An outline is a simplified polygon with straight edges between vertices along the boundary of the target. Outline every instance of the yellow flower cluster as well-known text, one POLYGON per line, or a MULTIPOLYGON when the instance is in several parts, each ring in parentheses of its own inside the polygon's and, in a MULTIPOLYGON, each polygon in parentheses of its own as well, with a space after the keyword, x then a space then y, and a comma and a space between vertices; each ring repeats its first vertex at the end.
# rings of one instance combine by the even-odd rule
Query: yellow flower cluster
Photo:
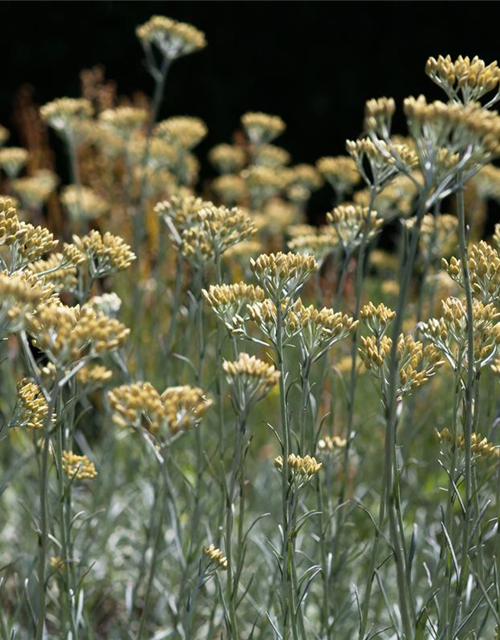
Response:
MULTIPOLYGON (((480 433, 473 432, 471 435, 471 453, 479 458, 487 458, 496 460, 500 460, 500 447, 490 443, 486 437, 482 437, 480 433)), ((453 443, 453 436, 449 429, 445 427, 440 433, 436 428, 434 433, 439 442, 453 443)), ((456 444, 459 449, 465 450, 465 437, 461 435, 456 438, 456 444)))
POLYGON ((430 214, 425 214, 422 220, 420 234, 420 246, 424 256, 431 258, 450 254, 456 246, 458 241, 458 221, 456 217, 448 214, 441 214, 437 217, 430 214))
POLYGON ((0 166, 10 178, 15 178, 26 164, 28 157, 28 153, 26 149, 17 147, 5 147, 0 150, 0 166))
MULTIPOLYGON (((498 299, 500 294, 500 257, 496 249, 495 249, 482 240, 477 244, 471 245, 469 249, 468 263, 471 287, 474 295, 483 302, 487 304, 491 302, 498 303, 498 299)), ((449 262, 443 258, 442 263, 443 267, 452 279, 463 287, 463 276, 461 260, 452 257, 449 262)))
POLYGON ((224 144, 220 144, 212 148, 209 154, 209 160, 218 172, 222 174, 232 174, 240 172, 244 167, 246 160, 246 156, 244 150, 240 147, 234 145, 224 144))
POLYGON ((209 561, 219 568, 223 570, 227 570, 228 564, 227 558, 223 555, 221 550, 215 547, 212 543, 209 547, 203 547, 203 553, 208 557, 209 561))
POLYGON ((63 470, 69 477, 81 480, 92 479, 96 477, 98 473, 93 462, 92 463, 86 455, 78 455, 68 451, 62 451, 62 466, 63 470))
POLYGON ((241 175, 245 180, 253 204, 257 207, 262 207, 264 203, 274 197, 287 186, 288 179, 286 171, 281 168, 254 165, 243 171, 241 175))
POLYGON ((241 120, 250 141, 257 145, 266 144, 270 142, 283 133, 286 127, 285 123, 279 116, 266 114, 261 112, 248 112, 242 116, 241 120))
POLYGON ((201 389, 187 385, 172 387, 167 388, 161 395, 161 401, 163 406, 165 418, 171 433, 175 434, 182 430, 185 431, 197 425, 213 402, 205 397, 205 394, 201 389))
POLYGON ((122 323, 101 313, 97 313, 89 304, 82 307, 69 307, 57 302, 52 302, 40 306, 35 316, 29 318, 28 329, 34 345, 45 353, 54 364, 66 365, 87 357, 92 358, 101 356, 122 346, 127 338, 130 332, 122 323))
POLYGON ((28 263, 41 257, 45 254, 54 249, 57 245, 57 240, 54 240, 53 234, 46 229, 39 226, 35 227, 31 224, 20 220, 17 215, 16 211, 10 199, 0 198, 0 246, 8 246, 10 250, 11 263, 9 266, 12 271, 25 267, 28 263))
POLYGON ((257 165, 275 168, 282 167, 291 161, 291 156, 285 149, 271 144, 265 144, 258 147, 255 157, 255 164, 257 165))
POLYGON ((176 59, 202 49, 206 46, 205 34, 189 24, 177 21, 168 17, 160 16, 153 16, 145 23, 136 29, 137 36, 145 48, 155 44, 163 55, 172 60, 176 59))
POLYGON ((16 426, 26 427, 30 429, 39 430, 44 429, 47 419, 49 411, 49 404, 44 396, 40 387, 29 379, 25 378, 17 383, 17 393, 18 407, 16 408, 15 421, 16 426))
POLYGON ((183 231, 191 227, 194 223, 198 212, 210 203, 204 201, 200 198, 190 195, 186 196, 178 195, 173 195, 170 199, 158 202, 155 207, 155 211, 165 222, 168 226, 173 240, 178 246, 182 242, 181 237, 183 231))
MULTIPOLYGON (((89 234, 82 237, 73 236, 74 246, 80 252, 79 263, 81 265, 81 255, 85 259, 91 278, 103 277, 116 272, 127 269, 137 257, 131 250, 128 244, 120 237, 107 232, 102 235, 98 230, 92 230, 89 234)), ((70 248, 65 250, 69 252, 70 248)))
POLYGON ((255 231, 255 227, 251 218, 243 209, 235 208, 229 209, 223 206, 217 207, 210 202, 194 214, 192 226, 182 231, 182 241, 181 250, 184 256, 195 262, 206 263, 220 256, 232 246, 252 235, 255 231))
MULTIPOLYGON (((292 476, 309 479, 320 471, 323 465, 317 461, 314 457, 307 455, 303 457, 291 453, 288 457, 288 466, 292 473, 292 476)), ((283 468, 283 460, 282 456, 278 456, 274 461, 275 467, 281 471, 283 468)))
POLYGON ((120 386, 110 391, 108 395, 113 415, 113 422, 120 427, 144 428, 156 436, 164 427, 172 434, 195 427, 211 404, 202 391, 196 387, 184 386, 167 388, 161 395, 149 382, 139 382, 133 384, 120 386))
POLYGON ((385 97, 368 100, 365 105, 365 128, 370 131, 372 130, 386 133, 388 137, 391 126, 391 121, 396 109, 396 105, 394 99, 385 97))
POLYGON ((75 266, 66 266, 73 263, 68 261, 66 256, 62 253, 53 253, 46 259, 38 260, 27 265, 27 272, 34 275, 38 278, 43 276, 44 281, 51 284, 56 292, 67 291, 73 291, 77 284, 77 271, 75 266))
POLYGON ((69 185, 62 190, 61 195, 61 201, 63 205, 68 213, 70 218, 75 221, 84 220, 90 220, 99 218, 105 214, 109 207, 107 203, 90 188, 77 185, 69 185))
POLYGON ((384 335, 388 326, 396 316, 395 312, 382 303, 380 303, 377 307, 371 302, 370 302, 361 308, 360 317, 370 330, 376 337, 380 337, 384 335))
POLYGON ((251 304, 257 301, 262 302, 265 298, 265 292, 259 287, 242 282, 229 285, 211 285, 208 290, 203 290, 203 296, 218 319, 223 322, 230 333, 236 333, 240 332, 248 316, 247 305, 251 304))
POLYGON ((319 310, 312 306, 305 307, 299 298, 292 307, 288 321, 300 326, 299 339, 303 353, 314 362, 322 356, 333 345, 353 334, 359 324, 352 317, 325 307, 319 310))
POLYGON ((131 134, 140 129, 147 123, 149 115, 146 109, 139 107, 122 106, 105 110, 99 114, 99 121, 103 129, 109 131, 115 135, 127 141, 131 134))
MULTIPOLYGON (((465 302, 455 297, 450 297, 442 301, 442 314, 440 318, 431 319, 422 324, 422 330, 427 339, 443 352, 454 368, 458 369, 464 367, 464 360, 467 355, 467 315, 465 302)), ((500 314, 493 303, 486 304, 474 298, 473 305, 474 363, 477 370, 489 364, 496 354, 500 345, 500 314)))
POLYGON ((483 165, 500 152, 500 116, 495 112, 491 112, 481 108, 476 102, 465 106, 455 103, 445 103, 438 101, 429 104, 423 95, 416 98, 410 97, 404 100, 404 111, 408 121, 410 132, 418 147, 421 160, 430 153, 437 155, 445 145, 447 154, 459 152, 471 146, 471 159, 483 165), (431 151, 428 144, 432 140, 434 147, 431 151), (453 133, 452 140, 448 137, 453 133))
POLYGON ((20 178, 13 180, 11 185, 14 192, 19 198, 24 208, 39 208, 46 201, 57 185, 59 179, 50 170, 39 170, 32 176, 20 178))
POLYGON ((265 397, 275 385, 279 383, 280 372, 276 370, 274 366, 246 353, 240 353, 236 361, 224 361, 222 366, 227 378, 229 385, 233 386, 232 400, 241 413, 247 410, 251 405, 265 397))
POLYGON ((461 93, 463 102, 475 101, 497 88, 500 81, 500 70, 496 61, 488 65, 476 56, 472 60, 467 56, 460 56, 454 61, 449 55, 445 56, 439 55, 437 59, 430 57, 427 61, 425 70, 427 75, 439 86, 444 90, 451 99, 459 99, 459 92, 461 93))
POLYGON ((1 332, 15 332, 24 328, 31 317, 36 312, 40 305, 52 296, 54 289, 52 285, 46 283, 33 275, 21 272, 11 275, 0 271, 0 326, 1 332))
POLYGON ((336 157, 324 157, 319 159, 316 164, 317 168, 322 175, 330 184, 338 196, 342 196, 345 192, 349 192, 360 182, 360 175, 358 171, 356 163, 351 157, 345 156, 338 156, 336 157))
POLYGON ((287 298, 296 294, 314 272, 318 271, 318 264, 313 256, 279 252, 270 254, 263 254, 256 259, 250 259, 250 267, 256 278, 266 293, 277 305, 287 298))
POLYGON ((197 117, 179 116, 177 117, 172 117, 157 124, 154 130, 154 135, 161 139, 164 139, 171 144, 181 149, 189 150, 198 145, 206 136, 208 131, 204 122, 197 117))
POLYGON ((379 218, 377 212, 365 207, 358 205, 342 205, 337 207, 331 212, 327 213, 327 219, 332 228, 332 230, 345 250, 351 250, 360 244, 365 234, 367 241, 371 240, 376 234, 383 224, 383 220, 379 218))
POLYGON ((241 201, 245 198, 247 191, 245 180, 239 176, 226 174, 220 176, 213 181, 211 186, 213 190, 225 206, 233 206, 241 201))
MULTIPOLYGON (((397 355, 399 370, 399 382, 398 393, 399 399, 426 383, 444 363, 437 348, 432 344, 425 346, 410 335, 401 335, 398 340, 397 355)), ((358 350, 365 365, 384 385, 387 378, 387 358, 392 348, 392 339, 385 335, 380 338, 373 336, 362 336, 360 340, 361 345, 358 350)))
POLYGON ((82 387, 91 388, 101 388, 111 380, 113 376, 113 372, 102 365, 87 365, 78 371, 77 376, 77 381, 82 387))
POLYGON ((60 98, 48 103, 41 107, 40 112, 42 119, 57 131, 66 134, 74 132, 79 122, 93 115, 93 110, 91 102, 84 98, 73 99, 71 98, 60 98))
POLYGON ((338 436, 326 436, 318 441, 318 447, 320 451, 324 451, 329 452, 337 450, 344 449, 347 443, 347 440, 338 436))
POLYGON ((319 233, 310 233, 303 235, 299 235, 293 238, 288 244, 289 249, 300 254, 306 254, 313 255, 320 265, 328 255, 333 252, 338 245, 338 239, 336 235, 330 228, 325 228, 319 233))

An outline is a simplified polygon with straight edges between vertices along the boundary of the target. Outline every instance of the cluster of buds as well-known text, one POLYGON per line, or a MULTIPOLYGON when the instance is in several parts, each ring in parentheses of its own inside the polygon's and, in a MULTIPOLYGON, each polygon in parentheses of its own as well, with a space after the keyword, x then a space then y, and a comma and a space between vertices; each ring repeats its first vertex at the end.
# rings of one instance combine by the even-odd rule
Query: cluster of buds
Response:
MULTIPOLYGON (((498 461, 500 460, 500 448, 489 442, 487 438, 476 432, 471 433, 471 442, 470 449, 472 454, 478 458, 483 458, 492 459, 498 461)), ((466 450, 466 445, 464 436, 460 435, 455 439, 449 429, 446 427, 440 431, 436 429, 434 433, 438 441, 456 445, 461 450, 466 450)))
POLYGON ((102 128, 127 142, 131 135, 145 126, 149 117, 148 111, 142 107, 122 106, 105 110, 99 114, 99 121, 102 128))
MULTIPOLYGON (((425 346, 420 341, 416 341, 411 335, 401 335, 398 340, 397 351, 397 357, 399 372, 398 399, 401 399, 427 382, 444 363, 438 349, 432 344, 425 346)), ((367 369, 381 382, 383 392, 385 387, 385 382, 388 378, 388 356, 392 349, 392 339, 384 334, 380 339, 374 336, 361 337, 359 352, 367 369)))
POLYGON ((254 165, 243 171, 241 175, 244 179, 254 208, 260 208, 272 198, 280 193, 287 186, 288 180, 288 174, 284 169, 277 167, 271 167, 254 165))
MULTIPOLYGON (((24 378, 17 385, 17 403, 12 425, 18 427, 24 427, 35 430, 41 430, 45 428, 47 421, 49 410, 49 405, 40 387, 31 380, 24 378)), ((56 419, 53 416, 52 420, 56 419)))
POLYGON ((0 150, 0 166, 10 179, 16 178, 26 164, 28 157, 28 152, 26 149, 17 147, 5 147, 0 150))
POLYGON ((255 231, 255 227, 251 218, 246 212, 238 208, 229 209, 223 206, 217 207, 210 203, 196 212, 192 226, 184 230, 181 237, 182 241, 181 248, 183 255, 194 262, 203 264, 215 259, 233 246, 252 235, 255 231))
MULTIPOLYGON (((107 232, 102 235, 98 230, 92 230, 89 234, 81 237, 73 236, 74 247, 79 251, 73 252, 78 262, 78 266, 82 264, 82 258, 87 267, 89 275, 92 279, 105 277, 119 271, 127 269, 136 258, 127 243, 120 237, 107 232)), ((71 246, 65 248, 69 256, 70 254, 71 246)))
MULTIPOLYGON (((289 479, 291 483, 296 483, 299 488, 304 485, 315 475, 320 471, 323 465, 317 461, 314 457, 307 455, 303 457, 292 453, 288 457, 288 468, 290 477, 289 479)), ((283 460, 282 456, 277 456, 274 461, 274 465, 279 471, 283 471, 283 460)))
MULTIPOLYGON (((271 299, 264 299, 266 300, 256 302, 247 306, 248 317, 259 329, 264 335, 273 345, 277 345, 278 323, 278 316, 277 307, 271 299)), ((302 304, 298 301, 294 303, 286 299, 281 302, 281 322, 283 346, 288 345, 301 329, 298 317, 294 312, 294 306, 302 304)), ((246 332, 246 326, 242 329, 246 332)), ((259 340, 252 339, 259 343, 259 340)))
POLYGON ((22 272, 11 275, 0 271, 0 335, 7 333, 13 333, 24 329, 41 304, 46 301, 53 295, 54 287, 33 275, 22 272))
POLYGON ((27 265, 27 272, 39 278, 43 277, 44 281, 53 285, 54 291, 58 293, 62 291, 73 292, 77 285, 77 270, 70 261, 69 264, 67 258, 63 253, 53 253, 46 259, 40 259, 27 265))
POLYGON ((153 16, 145 23, 136 29, 136 33, 147 54, 149 55, 153 46, 157 47, 162 56, 170 60, 176 59, 202 49, 206 46, 205 34, 191 25, 163 16, 153 16))
POLYGON ((302 203, 307 201, 310 197, 312 192, 318 189, 322 186, 322 179, 320 173, 313 166, 306 164, 299 164, 286 172, 286 181, 287 179, 286 189, 288 197, 292 202, 302 203))
POLYGON ((222 366, 227 378, 228 383, 232 388, 231 399, 236 410, 239 415, 244 415, 250 408, 254 404, 264 398, 279 381, 280 372, 276 370, 274 366, 246 353, 240 353, 238 359, 232 362, 224 361, 222 366))
POLYGON ((326 308, 319 310, 313 306, 305 307, 299 298, 293 306, 291 313, 295 323, 300 327, 298 335, 302 353, 305 358, 313 363, 319 359, 335 344, 353 334, 357 328, 358 322, 346 314, 339 312, 335 313, 332 309, 326 308))
POLYGON ((388 327, 397 314, 385 305, 386 304, 381 303, 376 307, 371 301, 360 310, 360 317, 375 337, 380 339, 386 332, 388 327))
POLYGON ((275 304, 279 304, 288 298, 296 295, 312 274, 318 270, 317 262, 313 256, 279 252, 270 254, 263 254, 256 259, 250 259, 250 267, 260 285, 275 304))
POLYGON ((256 145, 267 144, 283 133, 286 127, 284 121, 278 116, 270 115, 260 112, 249 112, 242 116, 241 121, 250 141, 256 145))
MULTIPOLYGON (((500 258, 498 251, 482 240, 477 244, 471 245, 469 249, 468 262, 471 288, 474 296, 482 302, 486 304, 491 303, 498 303, 498 299, 500 294, 500 258)), ((443 258, 442 264, 449 276, 463 288, 463 272, 461 260, 453 256, 449 262, 443 258)))
POLYGON ((203 416, 211 405, 212 401, 206 398, 205 394, 201 389, 187 385, 170 387, 162 393, 160 397, 163 407, 165 419, 171 434, 175 435, 180 431, 186 431, 198 425, 203 416))
POLYGON ((347 151, 355 163, 359 173, 367 185, 375 187, 378 192, 398 176, 399 170, 408 173, 414 168, 418 160, 413 148, 406 143, 394 142, 388 138, 388 142, 377 139, 376 143, 369 138, 362 138, 355 141, 348 140, 346 144, 347 151), (365 171, 368 164, 370 171, 365 171))
POLYGON ((177 148, 188 151, 198 145, 206 136, 208 132, 207 128, 204 122, 197 117, 179 116, 177 117, 172 117, 157 124, 154 130, 154 135, 161 139, 165 140, 177 148))
POLYGON ((61 195, 61 201, 71 220, 76 221, 82 221, 98 219, 106 213, 109 207, 107 203, 90 188, 77 185, 69 185, 62 190, 61 195))
POLYGON ((48 170, 39 170, 34 175, 13 180, 11 185, 13 191, 19 199, 25 209, 39 209, 46 201, 57 185, 58 179, 56 175, 48 170))
POLYGON ((282 148, 274 145, 265 144, 258 147, 254 158, 254 165, 276 168, 282 167, 290 163, 291 159, 289 152, 282 148))
POLYGON ((346 253, 351 251, 361 244, 365 235, 367 242, 373 239, 383 224, 383 220, 379 218, 377 212, 365 207, 358 205, 342 205, 327 214, 327 219, 332 228, 333 232, 346 253))
POLYGON ((467 177, 471 176, 500 152, 500 117, 494 112, 489 112, 473 102, 465 107, 456 103, 445 103, 438 101, 428 103, 423 95, 417 98, 411 97, 404 100, 404 109, 410 133, 414 141, 419 160, 420 169, 425 179, 426 184, 435 184, 438 179, 441 183, 451 180, 462 167, 468 170, 467 177), (464 160, 457 161, 463 156, 464 160))
POLYGON ((203 554, 207 557, 209 562, 214 568, 218 569, 227 570, 228 564, 227 558, 223 555, 222 551, 213 544, 212 544, 207 547, 203 547, 203 554))
POLYGON ((53 363, 66 366, 82 359, 91 359, 102 356, 119 348, 123 345, 130 332, 122 323, 115 319, 96 312, 89 304, 82 307, 69 307, 57 302, 50 302, 40 306, 36 314, 28 319, 28 329, 34 345, 46 354, 53 363))
POLYGON ((89 118, 93 115, 93 110, 91 102, 84 98, 75 99, 69 98, 60 98, 46 104, 40 109, 40 113, 43 120, 58 133, 62 136, 68 139, 73 139, 77 132, 78 126, 85 120, 89 118))
POLYGON ((347 440, 338 436, 325 436, 318 441, 318 449, 322 452, 333 452, 345 449, 347 442, 347 440))
POLYGON ((332 253, 338 246, 338 239, 335 233, 329 227, 321 229, 320 233, 308 233, 303 235, 299 235, 293 238, 288 244, 290 250, 300 254, 304 254, 313 255, 320 266, 328 255, 332 253))
POLYGON ((229 285, 211 285, 208 290, 203 290, 203 296, 218 319, 223 322, 230 334, 235 335, 241 333, 245 322, 249 317, 247 307, 256 302, 263 302, 265 298, 265 292, 259 287, 242 282, 229 285))
POLYGON ((366 130, 376 132, 384 138, 389 138, 390 136, 392 121, 396 108, 395 102, 393 98, 382 97, 382 98, 368 100, 365 105, 365 118, 364 122, 366 130))
MULTIPOLYGON (((165 175, 165 170, 169 170, 175 167, 178 162, 178 153, 174 146, 167 141, 157 137, 148 138, 141 138, 133 140, 129 147, 129 156, 134 164, 134 176, 138 182, 147 179, 148 183, 153 182, 155 172, 161 173, 163 178, 165 175)), ((175 178, 170 174, 169 182, 175 178)))
POLYGON ((181 431, 186 431, 198 425, 202 417, 211 404, 202 391, 196 387, 184 386, 167 388, 161 395, 149 382, 139 382, 128 385, 123 385, 112 390, 108 394, 110 405, 113 412, 113 422, 120 427, 130 427, 136 429, 144 429, 152 434, 161 438, 166 434, 174 435, 181 431))
POLYGON ((71 479, 88 480, 95 478, 98 474, 94 464, 86 455, 78 455, 68 451, 62 451, 62 469, 71 479))
POLYGON ((111 370, 102 365, 94 364, 87 365, 78 371, 77 376, 77 381, 79 385, 87 391, 95 389, 100 389, 111 381, 113 374, 111 370))
POLYGON ((39 259, 45 254, 53 250, 57 245, 57 241, 48 230, 39 226, 35 227, 31 224, 20 220, 17 215, 16 210, 12 205, 12 200, 0 198, 0 248, 4 246, 8 247, 10 255, 9 270, 13 271, 24 268, 29 262, 39 259))
MULTIPOLYGON (((415 171, 410 176, 403 174, 396 175, 392 180, 377 193, 373 205, 380 217, 387 219, 405 217, 411 214, 414 209, 414 205, 415 199, 418 194, 420 181, 415 171)), ((371 199, 371 189, 367 188, 357 191, 354 195, 354 202, 362 206, 369 206, 371 199)))
POLYGON ((350 193, 354 187, 358 184, 361 178, 356 163, 351 157, 345 156, 339 156, 335 157, 324 157, 319 159, 316 164, 317 168, 325 180, 331 185, 334 190, 339 201, 345 193, 350 193))
POLYGON ((476 56, 472 60, 467 56, 460 56, 454 61, 449 55, 445 56, 439 55, 437 59, 430 57, 427 61, 425 70, 430 79, 445 91, 450 100, 466 103, 477 101, 486 94, 496 89, 496 96, 490 101, 489 106, 498 100, 499 96, 498 88, 500 80, 500 70, 496 61, 488 65, 476 56))
MULTIPOLYGON (((426 338, 442 352, 450 363, 454 370, 467 370, 466 361, 468 348, 467 315, 465 303, 456 297, 450 297, 442 301, 442 314, 440 318, 431 319, 422 325, 422 330, 426 338)), ((496 356, 500 342, 500 314, 493 303, 485 304, 479 300, 473 300, 474 366, 477 372, 489 364, 496 356)))
POLYGON ((458 221, 456 217, 448 214, 441 214, 438 216, 427 214, 422 218, 419 242, 424 259, 431 262, 444 255, 449 255, 457 245, 458 237, 458 221))
POLYGON ((225 206, 229 207, 234 206, 243 201, 247 193, 246 181, 240 176, 228 174, 225 174, 218 177, 213 181, 211 186, 214 192, 225 206))
POLYGON ((216 170, 221 174, 237 174, 242 170, 246 162, 246 156, 244 150, 238 146, 226 144, 220 144, 211 149, 208 156, 210 161, 216 170))
POLYGON ((248 240, 239 243, 230 248, 224 255, 226 259, 233 259, 246 267, 248 265, 250 258, 260 255, 263 251, 263 243, 258 240, 248 240))
POLYGON ((211 204, 201 199, 191 195, 186 196, 178 195, 173 195, 169 200, 165 200, 157 203, 155 207, 155 211, 167 225, 172 239, 178 247, 182 242, 182 233, 194 224, 200 210, 211 204))

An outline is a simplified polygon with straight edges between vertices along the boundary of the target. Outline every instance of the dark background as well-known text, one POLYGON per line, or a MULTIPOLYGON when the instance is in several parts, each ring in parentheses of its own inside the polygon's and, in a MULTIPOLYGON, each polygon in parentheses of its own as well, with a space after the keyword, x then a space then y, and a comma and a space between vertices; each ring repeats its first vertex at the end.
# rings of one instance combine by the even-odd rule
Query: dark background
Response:
MULTIPOLYGON (((191 23, 205 32, 209 46, 203 51, 178 60, 171 71, 161 117, 179 114, 196 115, 205 120, 211 132, 199 150, 202 157, 216 142, 229 141, 242 113, 251 109, 282 115, 289 128, 276 143, 290 150, 295 162, 314 162, 319 156, 345 153, 345 139, 359 136, 365 99, 390 95, 400 102, 405 96, 423 92, 431 99, 442 95, 423 73, 428 55, 478 55, 488 62, 500 57, 497 3, 491 2, 101 2, 0 2, 0 123, 12 129, 12 105, 15 94, 22 82, 34 85, 36 102, 40 104, 57 97, 79 95, 79 71, 102 62, 108 77, 117 81, 119 94, 129 94, 138 89, 151 93, 152 81, 144 69, 142 51, 133 29, 154 14, 162 14, 191 23)), ((211 170, 204 164, 204 175, 211 170)))

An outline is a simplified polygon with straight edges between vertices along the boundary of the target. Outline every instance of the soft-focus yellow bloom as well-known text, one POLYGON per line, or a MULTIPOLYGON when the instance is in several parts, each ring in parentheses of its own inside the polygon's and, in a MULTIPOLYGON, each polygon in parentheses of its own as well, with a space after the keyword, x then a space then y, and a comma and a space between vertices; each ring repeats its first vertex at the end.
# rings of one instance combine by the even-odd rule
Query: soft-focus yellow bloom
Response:
POLYGON ((69 476, 80 480, 91 479, 95 478, 98 474, 94 464, 89 459, 86 455, 78 455, 68 451, 62 451, 62 467, 64 472, 69 476))

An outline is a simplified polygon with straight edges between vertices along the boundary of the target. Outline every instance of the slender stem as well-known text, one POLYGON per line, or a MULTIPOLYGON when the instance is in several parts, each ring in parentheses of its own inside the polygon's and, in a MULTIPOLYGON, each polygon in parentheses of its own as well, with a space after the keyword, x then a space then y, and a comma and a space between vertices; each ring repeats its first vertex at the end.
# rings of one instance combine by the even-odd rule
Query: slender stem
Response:
POLYGON ((463 528, 461 565, 460 570, 460 575, 457 586, 455 603, 451 620, 455 622, 458 612, 461 598, 469 572, 469 555, 472 497, 472 463, 471 438, 473 426, 474 414, 473 400, 475 376, 474 351, 473 301, 469 270, 466 231, 464 193, 460 175, 459 177, 459 189, 457 193, 457 209, 459 233, 459 244, 462 273, 463 286, 466 298, 467 330, 467 373, 464 388, 464 422, 463 426, 464 436, 465 472, 465 520, 463 528))
POLYGON ((38 582, 38 617, 36 631, 36 640, 43 640, 45 624, 46 610, 46 564, 48 537, 48 519, 47 500, 49 477, 48 479, 50 444, 50 432, 52 424, 52 419, 58 395, 60 391, 59 386, 61 374, 58 370, 49 403, 49 407, 43 430, 43 442, 42 461, 40 483, 40 518, 39 541, 38 582))

